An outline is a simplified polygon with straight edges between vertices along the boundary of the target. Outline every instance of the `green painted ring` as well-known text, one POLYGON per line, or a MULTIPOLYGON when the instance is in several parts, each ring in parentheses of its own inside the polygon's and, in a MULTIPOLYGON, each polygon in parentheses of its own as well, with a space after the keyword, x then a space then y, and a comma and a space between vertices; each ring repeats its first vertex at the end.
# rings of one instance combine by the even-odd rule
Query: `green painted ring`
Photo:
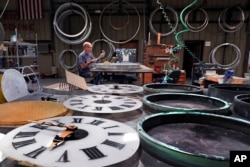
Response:
POLYGON ((179 148, 166 143, 160 141, 150 136, 147 132, 151 129, 159 125, 165 124, 176 123, 194 123, 209 124, 217 127, 221 127, 231 129, 237 131, 242 132, 250 136, 250 122, 242 119, 220 115, 198 112, 189 112, 182 111, 178 112, 174 112, 160 113, 150 115, 145 117, 137 123, 137 131, 139 135, 141 144, 143 149, 154 157, 162 161, 175 166, 182 167, 229 167, 229 158, 222 156, 216 155, 202 154, 198 154, 185 151, 179 148), (177 122, 173 121, 177 120, 177 122))
POLYGON ((196 111, 209 113, 213 113, 223 115, 230 115, 230 107, 229 103, 221 99, 204 95, 195 94, 187 93, 154 93, 156 94, 145 95, 142 100, 143 100, 143 108, 148 109, 153 112, 160 112, 181 111, 185 111, 189 112, 196 111), (165 100, 169 100, 169 102, 172 102, 172 100, 179 100, 183 102, 181 106, 177 106, 174 102, 171 104, 175 104, 174 106, 162 104, 159 104, 160 101, 167 101, 165 100), (190 102, 188 104, 191 102, 195 104, 202 103, 199 105, 203 107, 202 108, 196 107, 190 108, 187 104, 185 108, 183 104, 186 104, 186 102, 190 102))

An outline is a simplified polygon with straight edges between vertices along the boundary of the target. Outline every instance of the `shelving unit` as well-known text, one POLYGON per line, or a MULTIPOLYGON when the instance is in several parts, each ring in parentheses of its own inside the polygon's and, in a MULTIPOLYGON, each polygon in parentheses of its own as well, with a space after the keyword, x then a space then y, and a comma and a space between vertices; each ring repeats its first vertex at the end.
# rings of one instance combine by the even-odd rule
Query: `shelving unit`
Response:
MULTIPOLYGON (((18 67, 23 66, 22 61, 23 58, 37 58, 38 54, 37 42, 36 44, 24 42, 18 42, 4 41, 3 43, 6 49, 3 53, 3 54, 2 58, 5 58, 6 62, 11 62, 13 62, 12 63, 14 67, 18 67)), ((5 66, 8 68, 12 68, 10 64, 11 63, 9 63, 5 66)))
MULTIPOLYGON (((15 69, 19 71, 24 77, 27 82, 27 84, 31 84, 33 88, 35 86, 32 84, 38 84, 39 87, 39 85, 37 77, 39 76, 39 69, 38 71, 39 66, 37 63, 38 53, 37 34, 36 36, 36 42, 32 43, 20 41, 18 39, 14 38, 13 37, 11 41, 3 41, 3 46, 0 64, 1 62, 0 68, 5 69, 15 69), (34 59, 33 63, 31 64, 27 64, 23 63, 24 58, 25 59, 34 59)), ((17 37, 17 32, 16 30, 15 36, 17 37)))

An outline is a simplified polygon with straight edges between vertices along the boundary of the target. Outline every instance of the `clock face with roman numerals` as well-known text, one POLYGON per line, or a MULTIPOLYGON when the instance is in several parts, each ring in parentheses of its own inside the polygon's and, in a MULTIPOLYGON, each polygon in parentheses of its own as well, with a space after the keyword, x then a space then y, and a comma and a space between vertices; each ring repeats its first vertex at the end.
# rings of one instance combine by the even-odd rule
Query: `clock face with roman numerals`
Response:
POLYGON ((88 91, 99 94, 117 94, 121 95, 128 94, 133 94, 140 93, 144 90, 143 89, 141 86, 125 84, 104 84, 100 85, 95 85, 88 87, 88 91))
POLYGON ((48 148, 55 136, 66 129, 62 127, 43 125, 34 123, 30 123, 15 129, 8 133, 0 142, 0 150, 8 157, 16 160, 20 162, 26 162, 31 165, 46 166, 61 166, 59 167, 80 166, 95 167, 115 165, 123 166, 133 166, 137 163, 140 152, 140 144, 137 132, 132 128, 125 124, 119 122, 101 118, 77 116, 67 116, 63 117, 59 117, 43 120, 44 121, 77 125, 78 129, 74 131, 74 136, 66 140, 60 145, 53 149, 48 148))
POLYGON ((67 99, 63 104, 68 108, 72 110, 84 112, 99 113, 110 113, 108 114, 133 111, 140 108, 142 106, 142 102, 138 100, 124 96, 106 95, 100 95, 90 94, 88 95, 78 96, 67 99))

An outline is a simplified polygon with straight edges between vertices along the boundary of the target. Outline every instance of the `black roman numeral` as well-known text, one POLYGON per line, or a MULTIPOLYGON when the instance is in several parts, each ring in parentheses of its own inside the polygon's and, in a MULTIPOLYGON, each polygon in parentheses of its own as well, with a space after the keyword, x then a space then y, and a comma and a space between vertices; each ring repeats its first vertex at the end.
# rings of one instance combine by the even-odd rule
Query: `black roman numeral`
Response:
POLYGON ((93 160, 105 157, 107 155, 105 155, 95 146, 93 147, 88 148, 84 149, 79 149, 81 150, 88 156, 90 160, 93 160))
POLYGON ((84 104, 80 102, 81 103, 70 103, 71 106, 80 105, 84 104))
POLYGON ((70 162, 68 159, 68 152, 66 149, 64 152, 57 161, 58 162, 70 162))
POLYGON ((75 99, 71 99, 73 100, 70 100, 70 102, 82 102, 82 100, 75 99))
POLYGON ((123 97, 117 97, 113 99, 119 99, 117 100, 122 99, 123 99, 123 97))
POLYGON ((122 136, 126 133, 113 132, 108 132, 108 135, 111 136, 122 136))
POLYGON ((115 106, 110 106, 112 107, 108 107, 113 110, 118 110, 123 109, 123 108, 115 106))
POLYGON ((31 158, 36 159, 36 157, 46 150, 46 147, 42 146, 41 147, 37 149, 26 154, 23 154, 26 156, 31 158))
POLYGON ((97 112, 98 111, 101 111, 103 107, 96 107, 97 112))
POLYGON ((47 129, 49 127, 47 125, 35 124, 36 125, 32 125, 31 127, 36 128, 42 130, 47 129))
POLYGON ((124 102, 124 104, 136 104, 136 102, 132 101, 128 101, 130 102, 124 102))
POLYGON ((103 129, 115 128, 120 126, 116 125, 113 125, 115 126, 103 127, 103 129))
POLYGON ((88 124, 90 124, 98 126, 99 125, 105 122, 106 121, 97 120, 93 120, 93 121, 88 124))
POLYGON ((123 104, 119 106, 128 107, 126 108, 134 107, 131 105, 127 105, 123 104))
POLYGON ((82 122, 82 118, 73 118, 72 124, 73 123, 81 123, 82 122))
POLYGON ((83 109, 87 107, 89 107, 89 105, 85 105, 77 108, 82 109, 83 109))
POLYGON ((16 149, 20 148, 21 147, 26 146, 37 142, 36 141, 35 139, 31 139, 29 140, 20 141, 16 142, 12 142, 13 147, 16 149))
POLYGON ((116 148, 120 150, 121 149, 126 145, 124 144, 123 144, 109 140, 108 139, 106 140, 101 144, 105 144, 116 148))
POLYGON ((20 132, 15 135, 14 138, 22 138, 29 137, 33 137, 40 131, 32 131, 28 132, 20 132))

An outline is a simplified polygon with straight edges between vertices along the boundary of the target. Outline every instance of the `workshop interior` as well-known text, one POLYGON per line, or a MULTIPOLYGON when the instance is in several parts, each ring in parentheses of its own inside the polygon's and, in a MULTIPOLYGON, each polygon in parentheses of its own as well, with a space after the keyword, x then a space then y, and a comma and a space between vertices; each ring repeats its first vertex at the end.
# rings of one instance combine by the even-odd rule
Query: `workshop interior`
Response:
POLYGON ((0 5, 0 166, 7 167, 41 166, 46 167, 73 167, 77 166, 90 167, 115 166, 134 167, 233 167, 248 166, 250 157, 250 0, 244 0, 122 0, 1 0, 0 5))

